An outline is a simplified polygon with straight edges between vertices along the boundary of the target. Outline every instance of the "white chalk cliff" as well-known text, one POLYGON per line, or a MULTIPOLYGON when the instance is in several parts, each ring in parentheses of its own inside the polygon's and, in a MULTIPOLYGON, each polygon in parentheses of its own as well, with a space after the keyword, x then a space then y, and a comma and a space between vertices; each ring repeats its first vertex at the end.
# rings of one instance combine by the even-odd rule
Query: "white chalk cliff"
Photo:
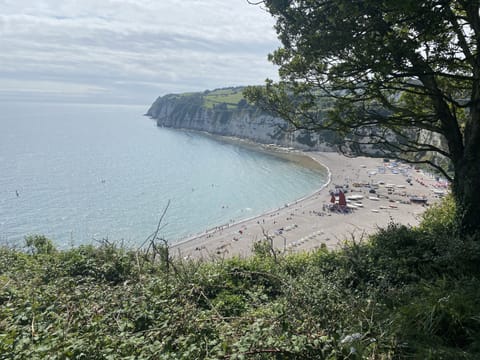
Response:
POLYGON ((332 147, 326 144, 325 138, 326 134, 320 134, 303 131, 292 131, 287 122, 281 118, 273 116, 253 106, 249 105, 243 99, 235 104, 221 102, 205 107, 205 97, 212 92, 204 93, 182 94, 172 94, 157 98, 146 114, 156 120, 158 126, 203 131, 216 135, 231 136, 251 140, 258 143, 272 144, 306 150, 318 150, 331 151, 332 147))

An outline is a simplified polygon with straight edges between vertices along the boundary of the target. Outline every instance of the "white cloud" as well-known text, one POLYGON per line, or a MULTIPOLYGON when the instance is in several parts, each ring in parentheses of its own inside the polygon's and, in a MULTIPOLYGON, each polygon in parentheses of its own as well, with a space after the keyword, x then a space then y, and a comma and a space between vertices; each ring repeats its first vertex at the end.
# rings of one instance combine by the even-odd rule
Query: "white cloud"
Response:
POLYGON ((5 0, 0 6, 0 88, 2 79, 34 82, 38 80, 39 88, 45 81, 63 86, 68 83, 89 85, 93 89, 97 87, 111 93, 112 98, 128 91, 129 84, 135 84, 134 91, 139 101, 145 95, 145 102, 162 93, 236 85, 259 84, 267 77, 275 77, 275 68, 266 61, 267 54, 279 46, 273 30, 273 19, 258 6, 251 6, 244 0, 98 0, 66 1, 49 0, 39 1, 20 0, 12 1, 5 0))

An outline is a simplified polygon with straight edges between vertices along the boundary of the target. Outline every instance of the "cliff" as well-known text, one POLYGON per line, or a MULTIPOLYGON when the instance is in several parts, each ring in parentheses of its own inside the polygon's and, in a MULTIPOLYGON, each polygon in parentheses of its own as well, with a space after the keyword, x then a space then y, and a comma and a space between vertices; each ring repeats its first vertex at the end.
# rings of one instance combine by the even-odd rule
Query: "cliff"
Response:
POLYGON ((242 88, 226 88, 201 93, 171 94, 160 97, 152 104, 146 115, 156 119, 158 126, 203 131, 217 135, 238 137, 265 144, 272 144, 306 150, 320 150, 327 151, 333 149, 327 143, 332 134, 325 133, 319 134, 298 130, 294 132, 285 120, 271 115, 248 103, 242 96, 242 88))

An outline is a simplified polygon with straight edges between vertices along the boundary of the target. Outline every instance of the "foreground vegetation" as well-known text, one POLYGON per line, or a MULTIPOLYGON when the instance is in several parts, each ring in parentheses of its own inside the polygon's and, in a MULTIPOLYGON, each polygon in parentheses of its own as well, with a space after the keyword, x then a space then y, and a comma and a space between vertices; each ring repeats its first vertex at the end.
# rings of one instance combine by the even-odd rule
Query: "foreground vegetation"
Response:
POLYGON ((248 359, 387 359, 404 358, 433 359, 472 359, 480 357, 480 251, 478 238, 461 239, 452 235, 452 201, 446 201, 442 206, 428 212, 420 227, 413 229, 393 224, 364 242, 347 244, 341 251, 333 252, 323 249, 310 253, 286 255, 273 254, 267 242, 255 245, 255 256, 247 259, 219 259, 209 262, 182 261, 169 258, 167 248, 158 244, 153 251, 135 252, 104 242, 100 247, 84 246, 66 251, 57 251, 48 239, 41 236, 28 237, 26 249, 1 248, 0 253, 0 359, 248 359))

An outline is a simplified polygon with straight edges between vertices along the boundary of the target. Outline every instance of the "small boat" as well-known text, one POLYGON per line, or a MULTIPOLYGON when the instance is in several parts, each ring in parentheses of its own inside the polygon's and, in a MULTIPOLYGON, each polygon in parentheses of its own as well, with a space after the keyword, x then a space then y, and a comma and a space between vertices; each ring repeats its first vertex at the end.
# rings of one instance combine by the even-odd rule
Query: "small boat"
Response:
POLYGON ((358 207, 362 207, 365 206, 361 203, 357 202, 353 204, 358 207))
POLYGON ((381 200, 377 197, 373 196, 369 196, 369 199, 373 201, 378 201, 381 200))
POLYGON ((379 213, 379 210, 375 209, 371 209, 372 212, 379 213))
POLYGON ((350 195, 346 197, 348 199, 346 200, 350 200, 354 201, 363 199, 365 197, 362 195, 353 194, 355 195, 350 195))
POLYGON ((416 196, 412 196, 411 198, 410 196, 410 201, 413 203, 423 204, 427 203, 427 198, 425 197, 416 196))

